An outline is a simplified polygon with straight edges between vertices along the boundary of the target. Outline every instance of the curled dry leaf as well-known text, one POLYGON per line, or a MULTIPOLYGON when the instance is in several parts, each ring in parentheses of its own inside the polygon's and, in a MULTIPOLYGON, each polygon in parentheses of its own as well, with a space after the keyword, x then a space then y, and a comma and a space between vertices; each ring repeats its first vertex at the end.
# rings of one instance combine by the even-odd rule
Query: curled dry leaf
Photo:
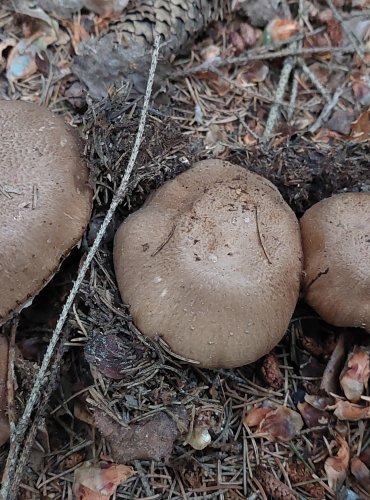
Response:
POLYGON ((51 21, 51 25, 50 25, 43 21, 39 21, 35 25, 38 29, 34 32, 27 32, 28 36, 20 40, 11 50, 7 60, 6 71, 6 75, 9 81, 12 82, 24 79, 32 75, 37 71, 36 56, 46 50, 47 47, 58 39, 58 35, 59 27, 57 21, 51 21))
POLYGON ((299 33, 300 29, 300 25, 297 21, 290 19, 277 19, 279 18, 273 20, 267 25, 266 30, 266 35, 269 41, 273 42, 271 43, 276 44, 287 41, 299 33))
POLYGON ((297 500, 297 495, 286 485, 278 479, 275 476, 268 472, 266 468, 262 466, 257 466, 255 472, 255 476, 264 488, 266 494, 272 498, 276 500, 297 500))
POLYGON ((293 485, 299 483, 308 483, 301 486, 312 498, 322 499, 325 498, 325 491, 324 487, 320 484, 316 483, 312 483, 312 476, 310 472, 303 463, 294 462, 289 464, 288 473, 290 480, 293 485))
POLYGON ((351 460, 351 473, 356 479, 365 491, 370 494, 370 472, 366 465, 361 461, 359 457, 353 457, 351 460))
POLYGON ((351 354, 349 354, 346 364, 340 375, 340 383, 346 398, 353 402, 360 401, 362 394, 367 387, 370 374, 370 358, 368 350, 360 346, 356 346, 351 354))
POLYGON ((321 426, 325 426, 329 423, 330 415, 328 412, 316 408, 305 401, 297 405, 299 411, 307 427, 311 428, 321 426))
POLYGON ((95 409, 95 423, 102 434, 110 444, 113 458, 118 462, 125 463, 138 459, 160 461, 161 459, 168 460, 171 455, 175 440, 187 431, 189 422, 187 413, 184 407, 172 407, 168 409, 168 414, 162 411, 141 423, 127 426, 118 423, 99 409, 95 409))
POLYGON ((336 490, 338 486, 342 485, 345 480, 346 479, 349 467, 350 451, 347 441, 341 436, 337 433, 336 440, 339 448, 336 456, 332 456, 326 459, 324 466, 325 471, 327 475, 329 487, 334 491, 336 490))
POLYGON ((76 500, 109 500, 116 490, 118 486, 135 474, 134 468, 124 465, 120 465, 111 463, 103 462, 94 465, 90 462, 85 462, 81 467, 76 470, 74 475, 73 492, 76 500))
POLYGON ((265 382, 273 388, 278 389, 282 387, 284 382, 283 376, 279 367, 279 363, 277 357, 274 352, 271 352, 265 356, 262 361, 261 374, 265 382))
POLYGON ((339 420, 346 421, 357 421, 361 420, 370 419, 370 406, 366 406, 366 407, 352 403, 342 400, 337 400, 335 404, 327 407, 330 410, 334 410, 334 414, 339 420))
POLYGON ((266 408, 255 408, 244 418, 244 424, 248 426, 254 426, 258 425, 258 432, 265 434, 270 440, 289 441, 303 428, 303 421, 300 414, 284 406, 277 406, 276 408, 266 412, 266 408), (258 423, 258 418, 261 421, 258 423), (265 417, 263 415, 265 411, 265 417))
POLYGON ((271 411, 275 409, 274 405, 268 401, 263 401, 265 402, 254 405, 253 407, 244 418, 243 422, 245 426, 252 427, 259 426, 262 421, 271 411))
POLYGON ((3 335, 0 335, 0 447, 8 441, 10 435, 10 431, 9 420, 7 413, 7 391, 8 369, 8 360, 9 346, 7 338, 3 335))
POLYGON ((258 61, 253 63, 252 63, 245 68, 241 70, 238 74, 236 78, 236 83, 242 86, 246 86, 251 83, 256 83, 261 82, 265 80, 268 74, 269 70, 268 66, 258 61))

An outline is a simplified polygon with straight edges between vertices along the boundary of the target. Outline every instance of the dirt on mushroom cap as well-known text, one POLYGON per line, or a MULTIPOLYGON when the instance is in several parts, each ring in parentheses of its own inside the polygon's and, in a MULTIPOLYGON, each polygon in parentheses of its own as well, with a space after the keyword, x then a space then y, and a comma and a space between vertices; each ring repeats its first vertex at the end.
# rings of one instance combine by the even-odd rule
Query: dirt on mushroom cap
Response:
POLYGON ((131 313, 137 326, 145 335, 162 337, 176 354, 197 362, 204 367, 233 367, 252 362, 268 352, 279 342, 286 330, 298 297, 302 256, 298 221, 275 187, 267 180, 238 166, 217 160, 208 160, 199 163, 163 186, 150 198, 144 207, 128 218, 118 231, 115 239, 114 260, 117 279, 123 299, 131 306, 131 313))
POLYGON ((46 109, 32 104, 19 101, 0 101, 0 168, 1 174, 0 197, 0 239, 1 245, 0 276, 2 285, 0 295, 0 325, 15 311, 18 310, 37 293, 58 269, 61 261, 79 241, 90 217, 92 195, 88 180, 88 170, 86 164, 81 158, 81 145, 77 133, 65 123, 46 109))
POLYGON ((302 242, 304 251, 305 283, 306 300, 320 315, 324 320, 336 326, 347 327, 361 327, 370 331, 370 193, 341 193, 321 201, 310 208, 301 219, 302 242))

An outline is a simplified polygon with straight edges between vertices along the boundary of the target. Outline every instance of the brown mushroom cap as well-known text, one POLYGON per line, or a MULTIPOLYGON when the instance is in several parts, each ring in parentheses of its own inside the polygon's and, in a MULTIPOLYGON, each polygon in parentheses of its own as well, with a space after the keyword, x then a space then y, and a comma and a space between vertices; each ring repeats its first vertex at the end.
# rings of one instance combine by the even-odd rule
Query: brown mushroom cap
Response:
POLYGON ((58 269, 61 261, 79 241, 89 220, 91 210, 92 196, 88 181, 88 169, 81 157, 81 144, 76 132, 61 119, 45 109, 36 105, 19 101, 0 101, 0 303, 0 325, 9 318, 14 311, 20 310, 25 303, 34 297, 58 269))
POLYGON ((304 286, 307 301, 320 315, 327 322, 339 327, 361 327, 367 329, 370 333, 370 193, 342 193, 325 199, 314 205, 305 213, 300 222, 301 227, 305 274, 304 286))
POLYGON ((267 180, 240 167, 218 160, 207 160, 199 163, 158 189, 142 208, 127 218, 116 234, 114 246, 114 262, 117 280, 123 300, 131 306, 131 314, 136 325, 145 335, 162 337, 177 355, 199 362, 202 367, 236 367, 256 360, 271 350, 282 338, 288 325, 298 297, 300 280, 302 255, 298 221, 275 187, 267 180))

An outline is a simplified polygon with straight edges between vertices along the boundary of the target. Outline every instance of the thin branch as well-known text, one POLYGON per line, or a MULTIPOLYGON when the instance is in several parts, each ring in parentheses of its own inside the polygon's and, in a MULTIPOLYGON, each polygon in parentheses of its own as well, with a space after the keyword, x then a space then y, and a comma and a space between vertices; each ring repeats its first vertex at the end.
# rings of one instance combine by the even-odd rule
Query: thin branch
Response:
POLYGON ((228 59, 216 58, 198 65, 177 72, 173 74, 173 78, 185 76, 205 71, 214 72, 215 68, 217 68, 231 64, 240 65, 244 65, 250 62, 296 56, 311 55, 325 53, 331 53, 352 54, 356 52, 356 49, 352 47, 309 47, 300 49, 294 48, 288 48, 278 51, 273 52, 271 51, 259 54, 254 51, 247 52, 245 55, 228 59))
POLYGON ((278 119, 280 112, 281 107, 280 102, 283 98, 286 88, 288 84, 289 78, 292 71, 295 66, 296 62, 295 58, 291 57, 287 57, 284 62, 275 96, 275 101, 270 110, 266 125, 262 138, 263 141, 268 141, 272 136, 274 127, 278 119))
POLYGON ((346 23, 341 15, 335 6, 332 0, 327 0, 327 3, 334 15, 334 16, 339 23, 343 30, 344 30, 358 55, 364 63, 364 51, 362 47, 361 46, 361 42, 358 41, 355 36, 353 32, 348 27, 346 23))
POLYGON ((323 123, 324 122, 328 119, 330 114, 337 104, 340 97, 343 91, 343 89, 342 88, 338 88, 334 94, 329 102, 325 105, 317 119, 314 124, 310 127, 309 132, 313 133, 321 127, 323 123))
POLYGON ((321 83, 316 76, 307 65, 303 59, 299 59, 298 62, 306 76, 308 77, 319 92, 326 100, 328 102, 330 102, 331 98, 330 93, 321 83))
POLYGON ((33 387, 23 414, 16 428, 14 438, 15 445, 14 456, 8 456, 7 462, 9 474, 3 481, 0 493, 2 500, 13 500, 10 495, 10 488, 18 462, 20 449, 30 422, 31 415, 39 399, 41 391, 45 384, 47 378, 49 365, 61 333, 76 296, 92 261, 97 251, 109 224, 118 206, 124 199, 143 136, 147 112, 152 91, 153 82, 158 59, 160 43, 160 38, 158 35, 155 39, 154 47, 144 102, 137 134, 132 152, 124 175, 120 185, 112 200, 111 204, 92 246, 87 255, 61 313, 39 370, 34 382, 33 387))

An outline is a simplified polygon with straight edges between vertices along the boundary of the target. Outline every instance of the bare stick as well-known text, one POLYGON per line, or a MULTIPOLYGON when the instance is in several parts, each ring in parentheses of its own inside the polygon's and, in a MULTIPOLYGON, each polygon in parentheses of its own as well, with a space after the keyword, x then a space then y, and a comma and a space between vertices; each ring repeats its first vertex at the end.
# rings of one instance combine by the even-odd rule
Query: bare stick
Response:
POLYGON ((257 53, 251 50, 244 55, 227 59, 216 58, 198 65, 179 71, 173 74, 174 78, 193 74, 204 71, 209 71, 213 72, 215 68, 221 67, 227 65, 233 64, 238 65, 238 64, 243 65, 255 61, 266 60, 289 57, 290 56, 298 56, 319 54, 326 53, 332 53, 351 54, 357 51, 352 47, 329 47, 309 47, 300 49, 294 48, 288 48, 278 51, 268 51, 261 53, 257 53))
POLYGON ((362 47, 361 46, 361 42, 357 40, 355 35, 347 25, 344 20, 343 18, 335 6, 332 0, 327 0, 327 3, 334 15, 334 16, 339 23, 342 29, 344 30, 353 46, 358 54, 362 61, 364 61, 364 51, 362 47))
POLYGON ((287 57, 284 62, 275 96, 275 101, 270 110, 265 129, 262 138, 263 141, 268 141, 273 133, 273 129, 278 119, 280 112, 280 102, 283 98, 289 79, 291 73, 296 63, 295 58, 287 57))
POLYGON ((338 89, 337 89, 330 101, 325 105, 317 119, 314 124, 310 127, 309 132, 313 133, 317 131, 328 118, 330 114, 337 104, 340 97, 344 89, 340 88, 338 89))
POLYGON ((298 60, 298 61, 303 71, 306 75, 311 81, 319 92, 326 100, 329 103, 331 99, 330 92, 324 87, 316 76, 307 65, 304 61, 303 59, 298 60))
POLYGON ((123 201, 138 153, 143 136, 147 112, 152 91, 153 82, 158 59, 160 43, 160 38, 158 35, 155 40, 145 97, 138 129, 134 145, 126 170, 119 187, 113 198, 110 206, 93 244, 87 255, 61 313, 36 378, 26 406, 23 414, 17 425, 12 441, 15 441, 14 452, 14 456, 8 456, 7 462, 8 470, 8 475, 3 481, 0 493, 2 500, 12 500, 10 496, 10 487, 13 476, 17 466, 20 448, 29 425, 31 415, 39 398, 42 389, 45 383, 50 362, 64 325, 75 298, 92 261, 97 251, 108 226, 119 204, 123 201))

